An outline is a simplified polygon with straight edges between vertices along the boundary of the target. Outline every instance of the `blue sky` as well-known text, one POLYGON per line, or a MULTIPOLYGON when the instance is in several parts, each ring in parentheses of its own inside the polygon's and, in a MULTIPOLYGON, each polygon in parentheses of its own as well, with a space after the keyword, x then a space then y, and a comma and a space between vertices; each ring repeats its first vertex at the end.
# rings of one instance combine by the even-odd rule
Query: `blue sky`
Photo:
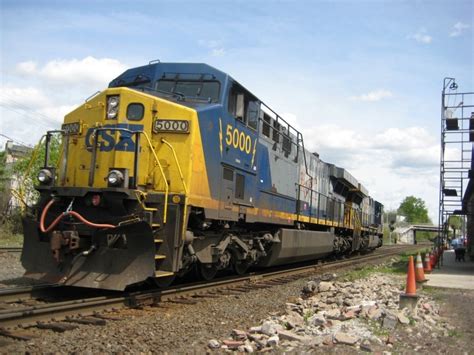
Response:
POLYGON ((474 12, 473 1, 160 1, 0 1, 1 56, 0 107, 1 132, 28 144, 35 144, 44 129, 59 124, 63 115, 92 93, 105 87, 108 81, 125 69, 159 58, 163 61, 205 62, 229 73, 282 115, 297 125, 304 132, 306 146, 318 151, 323 159, 347 167, 389 208, 396 208, 405 195, 413 194, 427 200, 431 218, 437 219, 440 95, 443 76, 456 77, 462 91, 474 91, 473 36, 474 12))

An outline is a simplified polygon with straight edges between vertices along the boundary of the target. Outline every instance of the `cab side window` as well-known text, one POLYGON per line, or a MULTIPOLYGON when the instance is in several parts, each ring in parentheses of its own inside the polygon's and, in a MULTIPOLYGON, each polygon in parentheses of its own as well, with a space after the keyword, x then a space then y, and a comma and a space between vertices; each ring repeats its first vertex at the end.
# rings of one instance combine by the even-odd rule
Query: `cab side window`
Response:
POLYGON ((258 126, 258 121, 260 105, 258 100, 246 90, 238 84, 234 83, 231 89, 229 94, 228 107, 228 112, 238 120, 247 125, 252 129, 256 130, 258 126))
POLYGON ((262 134, 269 138, 270 138, 271 124, 271 117, 262 111, 261 111, 263 116, 262 127, 262 134))

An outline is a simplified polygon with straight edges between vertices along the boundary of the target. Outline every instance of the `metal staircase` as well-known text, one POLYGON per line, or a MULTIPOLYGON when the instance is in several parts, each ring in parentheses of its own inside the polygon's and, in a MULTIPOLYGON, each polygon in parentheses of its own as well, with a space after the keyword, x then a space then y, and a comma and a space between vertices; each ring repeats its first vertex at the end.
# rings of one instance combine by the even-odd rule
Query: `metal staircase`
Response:
POLYGON ((449 225, 449 218, 454 215, 458 215, 465 219, 466 212, 463 208, 463 199, 468 180, 474 173, 471 169, 472 159, 472 145, 474 141, 474 92, 458 92, 458 86, 454 78, 444 78, 441 100, 441 145, 440 168, 439 211, 439 238, 437 238, 437 248, 442 249, 448 239, 449 225))

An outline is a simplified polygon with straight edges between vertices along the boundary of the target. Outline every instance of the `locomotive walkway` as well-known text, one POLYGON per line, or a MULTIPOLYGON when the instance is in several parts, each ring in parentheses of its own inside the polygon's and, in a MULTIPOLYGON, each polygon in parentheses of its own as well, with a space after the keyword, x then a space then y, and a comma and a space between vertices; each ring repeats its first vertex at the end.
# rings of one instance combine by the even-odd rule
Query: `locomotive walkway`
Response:
POLYGON ((474 262, 470 261, 468 257, 466 257, 466 261, 461 261, 459 262, 455 261, 455 255, 454 250, 448 250, 443 253, 443 264, 439 269, 435 268, 432 274, 426 276, 429 280, 426 285, 436 287, 448 288, 467 289, 474 290, 474 262))

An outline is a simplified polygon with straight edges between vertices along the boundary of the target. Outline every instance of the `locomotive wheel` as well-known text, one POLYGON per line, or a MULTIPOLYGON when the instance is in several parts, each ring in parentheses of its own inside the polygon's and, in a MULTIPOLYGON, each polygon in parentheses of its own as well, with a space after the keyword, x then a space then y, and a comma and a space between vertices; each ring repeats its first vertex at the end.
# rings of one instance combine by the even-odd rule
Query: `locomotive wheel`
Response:
POLYGON ((239 275, 243 275, 248 269, 250 265, 247 261, 243 260, 235 260, 232 264, 233 269, 236 274, 239 275))
POLYGON ((216 275, 218 270, 217 269, 216 265, 212 264, 205 264, 199 263, 198 267, 197 265, 197 270, 199 277, 206 281, 209 281, 213 279, 216 275))

